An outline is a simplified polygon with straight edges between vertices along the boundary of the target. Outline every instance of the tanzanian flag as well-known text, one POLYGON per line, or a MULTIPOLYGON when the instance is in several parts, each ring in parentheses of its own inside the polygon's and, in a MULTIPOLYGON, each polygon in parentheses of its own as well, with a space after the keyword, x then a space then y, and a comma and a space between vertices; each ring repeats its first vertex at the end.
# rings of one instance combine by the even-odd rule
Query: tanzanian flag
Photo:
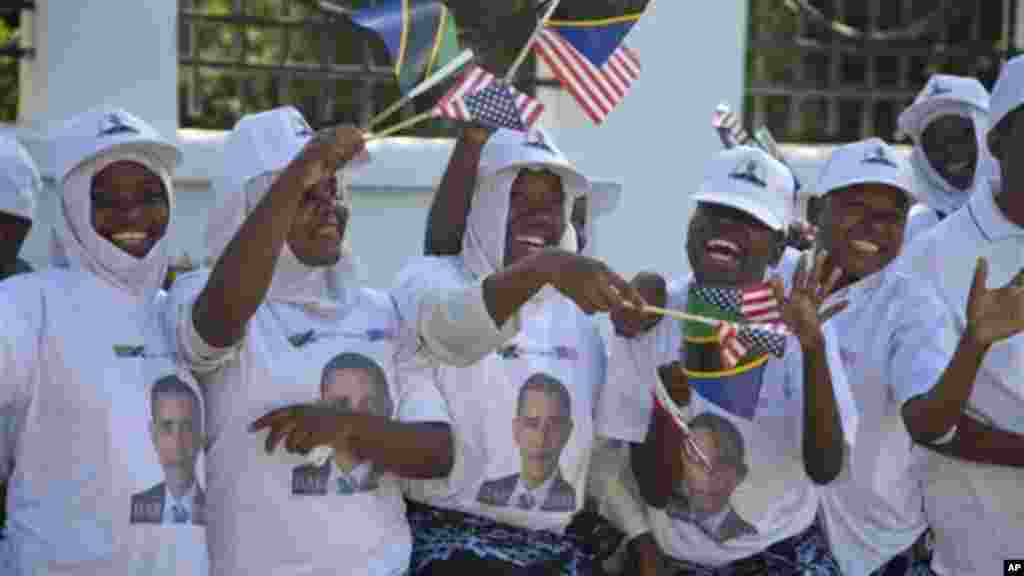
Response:
POLYGON ((455 19, 450 11, 440 0, 382 0, 371 7, 350 12, 348 16, 356 25, 372 31, 381 38, 388 52, 402 94, 406 94, 421 81, 454 59, 460 52, 455 19))

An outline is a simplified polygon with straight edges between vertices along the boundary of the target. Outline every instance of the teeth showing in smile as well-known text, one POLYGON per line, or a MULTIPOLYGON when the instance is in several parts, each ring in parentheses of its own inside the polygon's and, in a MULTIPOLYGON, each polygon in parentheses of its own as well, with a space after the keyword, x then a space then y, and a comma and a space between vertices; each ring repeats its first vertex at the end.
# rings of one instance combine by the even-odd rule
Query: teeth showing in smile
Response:
POLYGON ((710 258, 718 262, 731 265, 736 263, 741 252, 740 247, 733 242, 726 240, 717 238, 708 241, 705 247, 710 258))
POLYGON ((537 247, 544 248, 547 244, 543 238, 536 236, 521 235, 516 237, 516 241, 520 243, 526 244, 532 246, 537 247))
POLYGON ((333 225, 322 226, 316 230, 319 235, 332 236, 338 236, 339 232, 338 227, 333 225))
POLYGON ((867 241, 861 240, 854 240, 850 243, 856 250, 864 253, 868 253, 873 254, 879 252, 879 247, 875 244, 867 241))
POLYGON ((147 238, 147 234, 140 232, 120 232, 122 233, 117 233, 112 236, 113 240, 118 243, 135 243, 143 241, 147 238))

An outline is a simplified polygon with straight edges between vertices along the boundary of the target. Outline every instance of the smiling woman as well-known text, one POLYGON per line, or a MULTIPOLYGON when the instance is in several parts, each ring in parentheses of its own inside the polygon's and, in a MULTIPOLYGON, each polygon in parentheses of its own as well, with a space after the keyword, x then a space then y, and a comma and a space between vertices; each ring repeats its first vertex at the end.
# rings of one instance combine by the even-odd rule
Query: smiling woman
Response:
POLYGON ((142 163, 128 160, 120 160, 105 167, 96 173, 92 181, 92 225, 99 235, 124 251, 137 258, 144 258, 156 242, 165 235, 170 215, 167 191, 160 176, 142 163))

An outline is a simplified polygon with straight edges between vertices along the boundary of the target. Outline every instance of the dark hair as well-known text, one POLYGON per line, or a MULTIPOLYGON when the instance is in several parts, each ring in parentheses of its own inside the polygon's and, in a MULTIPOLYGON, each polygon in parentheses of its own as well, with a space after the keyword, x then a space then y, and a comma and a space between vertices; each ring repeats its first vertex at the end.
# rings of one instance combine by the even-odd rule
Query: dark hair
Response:
POLYGON ((152 418, 156 421, 157 415, 157 402, 160 397, 164 395, 176 395, 189 398, 192 402, 194 415, 198 420, 202 421, 202 415, 200 407, 200 400, 195 390, 190 386, 173 374, 160 377, 154 384, 150 393, 152 418))
POLYGON ((559 401, 560 407, 560 415, 565 417, 571 419, 571 397, 565 385, 557 379, 545 373, 535 373, 528 378, 522 386, 519 391, 517 399, 517 415, 521 414, 524 408, 526 393, 529 391, 541 392, 554 397, 559 401))
POLYGON ((331 373, 342 370, 361 370, 369 374, 377 393, 383 404, 382 408, 389 417, 393 410, 389 392, 386 374, 381 366, 371 358, 362 354, 350 352, 344 352, 333 357, 323 368, 320 385, 321 395, 325 392, 327 382, 331 373))
POLYGON ((717 414, 710 412, 704 412, 692 419, 689 424, 691 430, 698 428, 706 429, 711 433, 715 440, 719 457, 724 462, 735 467, 741 481, 747 474, 747 467, 745 459, 745 444, 743 436, 737 427, 729 420, 717 414))

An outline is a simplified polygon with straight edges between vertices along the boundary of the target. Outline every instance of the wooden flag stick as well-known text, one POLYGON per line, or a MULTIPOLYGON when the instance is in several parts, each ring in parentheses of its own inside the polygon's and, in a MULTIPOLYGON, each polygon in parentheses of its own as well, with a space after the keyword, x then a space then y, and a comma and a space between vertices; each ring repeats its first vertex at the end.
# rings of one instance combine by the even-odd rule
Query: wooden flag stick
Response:
MULTIPOLYGON (((719 320, 691 314, 677 310, 669 309, 649 305, 645 305, 640 311, 650 314, 665 316, 685 321, 691 321, 707 325, 713 327, 717 327, 724 322, 719 320)), ((625 306, 635 308, 632 304, 626 301, 625 306)))
POLYGON ((393 114, 422 93, 426 92, 458 71, 474 58, 475 54, 471 49, 465 49, 457 57, 440 69, 425 79, 408 93, 369 120, 367 127, 372 128, 393 114))
POLYGON ((513 78, 520 67, 525 61, 535 40, 554 13, 561 0, 550 0, 550 4, 544 14, 531 34, 526 44, 521 50, 506 73, 501 80, 503 82, 513 78))
POLYGON ((436 116, 434 109, 432 109, 416 115, 394 125, 379 132, 365 135, 365 140, 370 141, 390 136, 405 129, 430 119, 436 116))

